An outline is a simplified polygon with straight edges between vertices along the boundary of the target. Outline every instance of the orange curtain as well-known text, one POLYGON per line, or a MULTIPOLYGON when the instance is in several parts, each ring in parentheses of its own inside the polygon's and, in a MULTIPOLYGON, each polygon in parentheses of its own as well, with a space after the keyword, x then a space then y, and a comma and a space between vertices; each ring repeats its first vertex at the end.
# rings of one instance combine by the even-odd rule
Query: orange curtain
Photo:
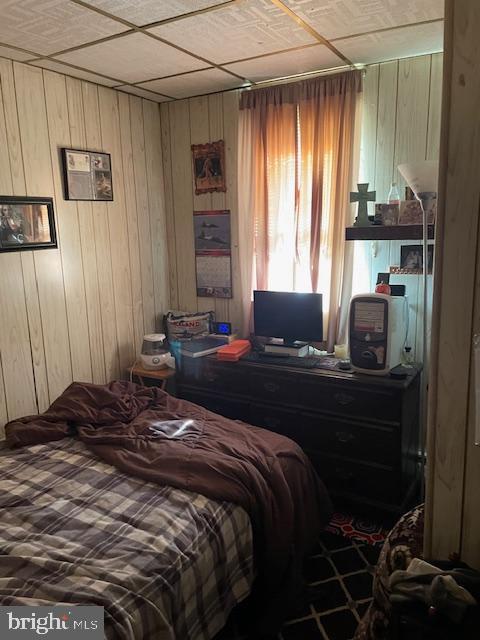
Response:
POLYGON ((240 202, 240 216, 253 216, 252 257, 244 256, 253 262, 250 283, 245 281, 245 309, 247 313, 252 288, 289 291, 310 291, 323 293, 324 306, 324 327, 328 350, 332 349, 338 335, 340 302, 344 285, 345 244, 344 239, 345 228, 350 222, 349 192, 352 185, 356 112, 362 84, 361 70, 263 89, 243 92, 240 105, 240 187, 249 189, 248 204, 250 211, 242 210, 247 203, 240 202))

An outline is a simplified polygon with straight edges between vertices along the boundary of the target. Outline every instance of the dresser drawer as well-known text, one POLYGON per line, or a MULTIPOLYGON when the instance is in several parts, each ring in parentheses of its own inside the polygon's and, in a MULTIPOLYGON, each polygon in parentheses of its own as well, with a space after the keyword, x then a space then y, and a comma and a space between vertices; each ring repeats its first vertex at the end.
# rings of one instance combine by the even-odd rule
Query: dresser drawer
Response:
POLYGON ((357 384, 353 385, 339 385, 332 383, 307 380, 300 388, 300 404, 305 407, 310 407, 325 411, 359 418, 374 419, 400 423, 401 417, 401 395, 396 389, 385 389, 369 387, 363 387, 357 384))
POLYGON ((299 385, 294 374, 285 374, 254 372, 249 377, 251 396, 264 401, 277 403, 281 405, 288 404, 298 404, 299 398, 299 385))
POLYGON ((179 375, 182 384, 219 392, 226 392, 230 394, 234 394, 244 395, 248 393, 248 381, 245 376, 244 372, 235 366, 235 363, 224 363, 213 360, 208 360, 204 358, 183 358, 180 368, 179 375))
POLYGON ((296 428, 299 419, 298 412, 259 404, 252 404, 250 408, 250 420, 251 424, 262 427, 269 430, 291 438, 296 441, 301 445, 301 434, 296 428))
POLYGON ((250 407, 249 403, 234 398, 201 392, 196 389, 192 389, 187 386, 182 386, 179 390, 179 396, 184 399, 204 407, 213 412, 232 419, 237 419, 246 422, 250 422, 250 407))
POLYGON ((328 491, 349 493, 367 498, 394 504, 399 501, 402 489, 400 475, 393 471, 379 467, 367 465, 339 458, 321 455, 314 452, 307 452, 315 467, 319 476, 324 483, 328 491))
POLYGON ((355 459, 361 461, 372 462, 392 467, 398 467, 400 462, 400 439, 398 430, 394 427, 372 425, 354 421, 346 418, 338 418, 331 416, 318 416, 311 414, 302 414, 296 417, 296 427, 300 444, 306 449, 322 454, 327 453, 355 459))

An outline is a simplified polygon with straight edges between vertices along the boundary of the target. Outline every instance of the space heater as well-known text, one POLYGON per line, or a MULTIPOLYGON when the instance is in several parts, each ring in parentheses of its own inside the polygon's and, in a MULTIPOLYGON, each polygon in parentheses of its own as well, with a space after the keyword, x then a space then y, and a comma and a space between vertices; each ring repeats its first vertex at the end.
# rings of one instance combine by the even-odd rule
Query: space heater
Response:
POLYGON ((406 323, 405 300, 404 296, 392 296, 379 293, 358 294, 351 299, 349 319, 349 341, 351 365, 354 370, 364 373, 378 375, 387 375, 390 370, 401 363, 403 349, 406 338, 406 323))

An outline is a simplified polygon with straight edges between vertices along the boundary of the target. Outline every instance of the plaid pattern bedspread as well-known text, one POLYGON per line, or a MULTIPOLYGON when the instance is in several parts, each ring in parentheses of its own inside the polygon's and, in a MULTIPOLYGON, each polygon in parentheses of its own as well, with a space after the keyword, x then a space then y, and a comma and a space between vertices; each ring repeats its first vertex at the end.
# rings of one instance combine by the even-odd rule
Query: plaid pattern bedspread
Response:
POLYGON ((46 445, 31 446, 20 450, 0 452, 0 605, 73 603, 105 606, 106 637, 117 640, 200 640, 212 638, 223 626, 232 607, 248 595, 253 578, 252 537, 249 518, 243 509, 230 503, 216 502, 198 494, 161 486, 128 476, 95 458, 80 441, 66 439, 46 445))

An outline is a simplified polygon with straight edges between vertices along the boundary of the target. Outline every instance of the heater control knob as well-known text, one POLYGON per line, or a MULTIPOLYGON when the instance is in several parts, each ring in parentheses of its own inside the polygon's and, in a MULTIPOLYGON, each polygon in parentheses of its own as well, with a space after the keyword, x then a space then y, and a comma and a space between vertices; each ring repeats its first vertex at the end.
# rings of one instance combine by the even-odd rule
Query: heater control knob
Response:
POLYGON ((153 357, 152 359, 152 363, 155 365, 159 364, 160 362, 160 358, 156 357, 153 357))

